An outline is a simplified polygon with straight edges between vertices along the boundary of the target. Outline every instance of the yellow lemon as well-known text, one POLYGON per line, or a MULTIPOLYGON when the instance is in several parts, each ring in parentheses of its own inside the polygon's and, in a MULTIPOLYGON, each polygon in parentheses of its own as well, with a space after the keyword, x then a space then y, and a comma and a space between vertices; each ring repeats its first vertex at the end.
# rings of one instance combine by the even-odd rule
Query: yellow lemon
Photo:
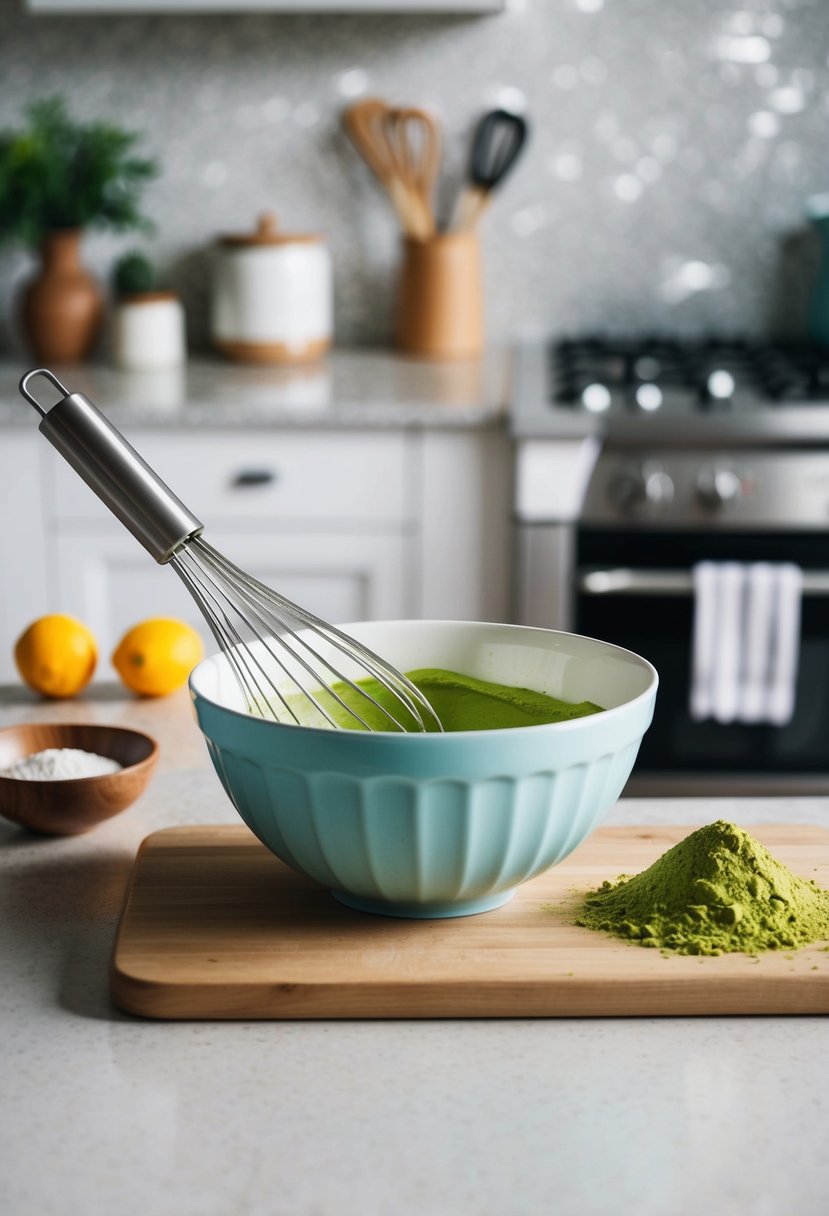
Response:
POLYGON ((112 656, 112 664, 125 684, 133 691, 144 696, 162 696, 173 692, 184 684, 194 666, 203 658, 204 652, 201 638, 192 627, 179 620, 167 618, 152 618, 137 624, 124 635, 112 656))
POLYGON ((50 614, 37 619, 22 633, 15 644, 14 658, 22 679, 31 687, 48 698, 71 698, 89 683, 96 667, 98 652, 95 637, 82 622, 71 616, 63 614, 50 614))

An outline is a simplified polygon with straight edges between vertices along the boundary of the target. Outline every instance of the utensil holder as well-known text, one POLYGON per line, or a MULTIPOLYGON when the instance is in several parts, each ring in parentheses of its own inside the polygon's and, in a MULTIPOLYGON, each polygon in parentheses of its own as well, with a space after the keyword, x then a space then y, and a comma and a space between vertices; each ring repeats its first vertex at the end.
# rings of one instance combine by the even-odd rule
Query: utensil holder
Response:
POLYGON ((483 348, 483 301, 480 247, 476 232, 449 232, 424 240, 408 238, 404 242, 400 281, 397 328, 397 347, 406 353, 441 360, 464 359, 478 356, 483 348))

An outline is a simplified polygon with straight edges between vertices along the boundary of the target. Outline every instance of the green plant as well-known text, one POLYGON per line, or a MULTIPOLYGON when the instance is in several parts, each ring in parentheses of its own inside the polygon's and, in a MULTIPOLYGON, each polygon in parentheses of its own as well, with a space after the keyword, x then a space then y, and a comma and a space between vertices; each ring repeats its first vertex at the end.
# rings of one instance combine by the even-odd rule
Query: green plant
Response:
POLYGON ((157 161, 135 155, 134 148, 142 136, 105 122, 78 123, 69 116, 63 99, 55 97, 34 102, 25 110, 28 122, 24 130, 0 130, 0 241, 17 240, 36 247, 47 233, 57 230, 90 227, 110 228, 119 231, 150 227, 137 206, 145 184, 158 174, 157 161))
POLYGON ((155 291, 157 286, 156 274, 152 263, 141 251, 133 250, 121 256, 116 262, 113 273, 113 281, 116 296, 121 297, 155 291))

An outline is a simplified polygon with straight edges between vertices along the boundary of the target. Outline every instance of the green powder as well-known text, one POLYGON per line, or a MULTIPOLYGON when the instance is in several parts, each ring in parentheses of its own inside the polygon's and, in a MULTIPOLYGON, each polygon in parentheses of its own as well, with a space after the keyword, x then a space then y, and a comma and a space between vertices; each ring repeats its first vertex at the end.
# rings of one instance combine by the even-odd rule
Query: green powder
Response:
POLYGON ((766 950, 795 948, 829 938, 829 892, 794 875, 749 834, 732 824, 719 820, 689 835, 641 874, 615 883, 606 882, 583 900, 576 923, 592 929, 604 930, 642 945, 689 955, 718 955, 729 952, 759 953, 766 950))
MULTIPOLYGON (((570 703, 532 690, 493 683, 442 669, 418 669, 405 674, 421 690, 436 711, 445 732, 512 728, 564 721, 599 712, 600 707, 590 702, 570 703)), ((388 731, 396 729, 385 711, 392 713, 407 731, 414 732, 417 728, 413 716, 375 679, 357 681, 359 687, 379 704, 373 705, 364 695, 343 683, 335 684, 332 690, 365 721, 365 727, 329 692, 318 691, 314 694, 339 726, 347 729, 388 731)), ((291 697, 290 704, 303 726, 326 726, 326 721, 305 698, 291 697)), ((437 732, 437 727, 427 712, 423 710, 423 718, 429 732, 437 732)))

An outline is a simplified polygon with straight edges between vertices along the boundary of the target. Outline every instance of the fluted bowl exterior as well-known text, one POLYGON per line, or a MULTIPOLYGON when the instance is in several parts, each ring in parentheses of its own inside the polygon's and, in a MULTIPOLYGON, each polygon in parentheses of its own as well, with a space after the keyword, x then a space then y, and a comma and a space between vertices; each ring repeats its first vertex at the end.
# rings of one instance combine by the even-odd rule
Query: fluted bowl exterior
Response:
MULTIPOLYGON (((243 820, 263 843, 288 865, 327 886, 341 901, 369 911, 424 918, 484 911, 508 900, 518 885, 562 860, 588 836, 621 793, 652 717, 658 677, 646 661, 605 643, 551 631, 453 622, 393 622, 344 627, 395 662, 392 633, 402 628, 422 633, 427 653, 441 652, 440 665, 451 667, 445 647, 429 646, 429 632, 448 631, 464 644, 456 649, 457 669, 469 670, 469 642, 486 654, 494 636, 512 646, 556 647, 570 669, 586 653, 608 665, 606 701, 619 696, 610 675, 617 664, 636 694, 604 712, 569 722, 507 730, 459 732, 443 735, 408 735, 321 730, 285 725, 252 717, 217 702, 205 670, 222 656, 201 663, 190 680, 196 715, 221 782, 243 820)), ((570 700, 579 675, 569 670, 570 700)), ((400 658, 410 670, 409 650, 403 645, 400 658)), ((597 692, 595 669, 592 680, 584 696, 597 692)))

